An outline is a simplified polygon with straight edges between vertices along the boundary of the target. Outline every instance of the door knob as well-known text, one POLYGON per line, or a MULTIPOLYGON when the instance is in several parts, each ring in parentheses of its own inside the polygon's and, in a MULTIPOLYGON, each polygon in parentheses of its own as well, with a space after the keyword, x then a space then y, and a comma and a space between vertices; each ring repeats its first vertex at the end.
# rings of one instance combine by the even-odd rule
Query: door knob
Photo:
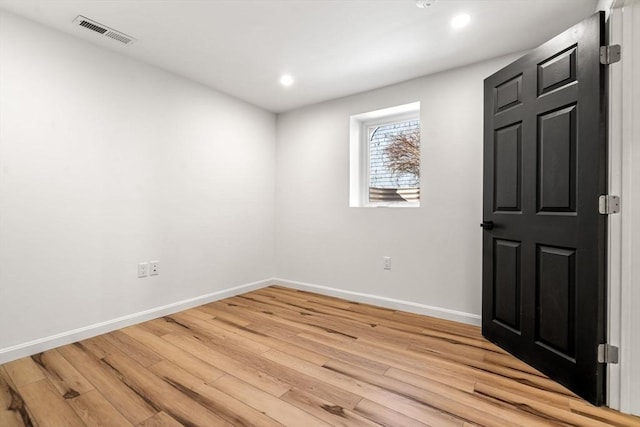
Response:
POLYGON ((493 221, 483 221, 479 226, 485 230, 491 230, 494 228, 494 224, 493 221))

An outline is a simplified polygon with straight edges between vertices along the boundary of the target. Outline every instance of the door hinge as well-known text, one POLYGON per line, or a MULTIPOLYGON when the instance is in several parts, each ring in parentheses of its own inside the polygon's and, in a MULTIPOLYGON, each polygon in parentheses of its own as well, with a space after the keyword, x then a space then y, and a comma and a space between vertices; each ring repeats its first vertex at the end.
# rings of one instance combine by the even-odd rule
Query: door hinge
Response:
POLYGON ((619 348, 615 346, 608 344, 600 344, 598 347, 598 363, 613 364, 619 364, 619 348))
POLYGON ((604 215, 615 214, 620 213, 620 197, 612 195, 601 195, 599 198, 599 213, 604 215))
POLYGON ((619 62, 621 59, 621 46, 616 44, 617 45, 612 45, 604 46, 600 47, 600 63, 604 65, 608 65, 619 62))

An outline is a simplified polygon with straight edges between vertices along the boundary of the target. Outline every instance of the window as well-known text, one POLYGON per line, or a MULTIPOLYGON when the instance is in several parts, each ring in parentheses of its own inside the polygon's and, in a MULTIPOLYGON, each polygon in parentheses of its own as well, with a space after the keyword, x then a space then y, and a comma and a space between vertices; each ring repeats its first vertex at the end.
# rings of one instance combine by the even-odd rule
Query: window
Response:
POLYGON ((351 116, 351 166, 350 207, 402 206, 419 206, 420 194, 420 134, 419 103, 413 103, 351 116))

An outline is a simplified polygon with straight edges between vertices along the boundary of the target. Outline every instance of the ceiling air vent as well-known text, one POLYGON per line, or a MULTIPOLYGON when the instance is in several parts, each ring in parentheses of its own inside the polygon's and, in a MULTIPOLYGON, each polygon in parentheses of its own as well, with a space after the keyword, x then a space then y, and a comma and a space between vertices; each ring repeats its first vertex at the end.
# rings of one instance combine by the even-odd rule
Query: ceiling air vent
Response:
POLYGON ((136 41, 135 39, 121 32, 117 31, 95 21, 80 15, 75 18, 73 22, 78 25, 85 28, 95 32, 103 36, 110 38, 126 45, 129 45, 136 41))

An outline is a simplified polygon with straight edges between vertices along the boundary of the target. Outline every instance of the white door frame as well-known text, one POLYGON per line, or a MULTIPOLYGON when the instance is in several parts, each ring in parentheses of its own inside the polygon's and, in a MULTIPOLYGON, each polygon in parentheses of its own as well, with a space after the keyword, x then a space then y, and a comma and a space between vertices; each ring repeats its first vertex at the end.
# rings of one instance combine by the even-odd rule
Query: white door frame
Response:
POLYGON ((608 405, 623 412, 640 415, 640 333, 640 256, 640 0, 615 0, 609 16, 609 44, 622 44, 622 62, 609 66, 609 194, 621 195, 621 214, 610 216, 608 233, 609 309, 608 342, 620 348, 620 364, 608 366, 608 405))

